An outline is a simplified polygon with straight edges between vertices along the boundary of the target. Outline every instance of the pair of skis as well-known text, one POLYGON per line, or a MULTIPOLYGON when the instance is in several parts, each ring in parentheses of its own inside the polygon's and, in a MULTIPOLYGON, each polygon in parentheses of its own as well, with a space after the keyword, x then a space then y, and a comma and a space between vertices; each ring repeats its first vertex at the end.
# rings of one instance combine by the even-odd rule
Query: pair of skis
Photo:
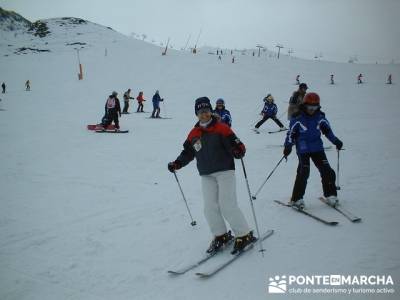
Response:
MULTIPOLYGON (((322 223, 327 225, 334 226, 339 224, 339 222, 335 221, 329 221, 318 216, 304 209, 300 209, 287 203, 282 202, 278 200, 273 201, 277 203, 284 206, 289 207, 300 213, 301 213, 318 221, 322 223)), ((338 212, 344 216, 350 221, 354 223, 360 222, 361 218, 356 216, 352 213, 346 209, 339 205, 334 206, 330 205, 324 197, 320 197, 319 200, 338 212)))
POLYGON ((164 119, 173 119, 170 117, 145 117, 148 119, 161 119, 159 120, 164 119))
MULTIPOLYGON (((269 134, 279 133, 280 132, 286 131, 289 129, 285 128, 284 129, 280 129, 276 130, 268 131, 269 134)), ((258 134, 260 134, 260 131, 258 129, 254 128, 253 127, 253 131, 258 134)))
POLYGON ((284 129, 280 129, 271 131, 268 131, 269 134, 279 133, 280 132, 286 131, 289 129, 285 128, 284 129))
MULTIPOLYGON (((253 249, 255 245, 259 240, 263 241, 269 237, 274 233, 274 230, 269 230, 262 234, 261 236, 257 241, 251 244, 247 247, 241 251, 231 256, 226 260, 215 266, 207 271, 203 272, 199 272, 195 273, 197 277, 204 278, 208 278, 214 275, 229 265, 243 255, 253 249)), ((185 273, 198 267, 206 262, 213 257, 225 251, 222 250, 208 254, 204 257, 196 262, 187 265, 179 269, 175 270, 168 270, 168 273, 172 275, 176 275, 176 276, 185 274, 185 273)))

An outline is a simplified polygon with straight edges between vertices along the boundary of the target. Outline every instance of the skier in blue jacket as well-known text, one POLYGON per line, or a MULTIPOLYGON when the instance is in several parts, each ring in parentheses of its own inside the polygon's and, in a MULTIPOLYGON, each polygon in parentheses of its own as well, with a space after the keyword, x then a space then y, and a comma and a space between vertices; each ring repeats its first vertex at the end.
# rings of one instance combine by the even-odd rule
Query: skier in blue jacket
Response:
POLYGON ((164 101, 164 99, 160 97, 159 92, 158 90, 157 90, 154 95, 152 99, 153 105, 153 111, 151 117, 152 118, 160 118, 160 108, 159 103, 162 101, 164 101))
POLYGON ((320 173, 322 180, 323 193, 329 204, 335 206, 338 204, 337 191, 335 183, 336 175, 334 171, 330 166, 324 151, 321 133, 325 135, 336 147, 338 151, 343 147, 343 143, 335 136, 325 115, 320 109, 320 98, 318 94, 310 92, 306 94, 300 107, 300 111, 294 115, 290 122, 290 127, 285 141, 283 154, 286 158, 291 152, 293 145, 296 145, 296 150, 299 161, 296 178, 290 202, 290 204, 300 209, 304 208, 303 196, 304 196, 308 178, 310 173, 310 158, 318 169, 320 173))
POLYGON ((214 112, 220 119, 220 121, 231 127, 232 123, 232 120, 230 112, 225 107, 225 101, 221 98, 219 98, 216 102, 216 106, 214 112))
POLYGON ((281 130, 286 130, 286 128, 276 116, 276 115, 278 111, 277 105, 274 103, 274 99, 272 95, 268 94, 263 100, 264 102, 264 106, 262 112, 261 110, 261 114, 263 117, 255 126, 254 130, 258 133, 258 128, 266 121, 270 118, 279 126, 281 130))

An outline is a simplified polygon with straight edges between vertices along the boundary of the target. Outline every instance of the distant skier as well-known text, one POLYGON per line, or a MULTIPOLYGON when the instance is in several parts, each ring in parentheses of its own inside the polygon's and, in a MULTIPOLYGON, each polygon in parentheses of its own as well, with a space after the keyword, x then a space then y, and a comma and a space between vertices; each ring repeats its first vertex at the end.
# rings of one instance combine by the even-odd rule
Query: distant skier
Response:
POLYGON ((300 85, 300 75, 297 75, 296 78, 296 85, 300 85))
POLYGON ((304 98, 303 104, 301 104, 299 112, 290 120, 290 127, 285 141, 283 154, 286 158, 291 152, 293 145, 296 145, 296 150, 299 161, 296 178, 290 202, 290 204, 302 209, 304 208, 304 204, 303 197, 305 193, 307 182, 310 172, 310 157, 318 169, 322 179, 323 194, 329 203, 334 206, 338 204, 337 191, 335 183, 336 177, 335 172, 330 166, 324 151, 321 133, 325 135, 336 147, 338 151, 342 148, 343 144, 334 134, 324 113, 320 110, 320 99, 318 94, 314 93, 307 93, 304 98))
POLYGON ((387 84, 392 84, 392 74, 390 74, 388 75, 387 84))
POLYGON ((286 130, 286 128, 276 116, 278 111, 277 105, 274 103, 274 99, 272 95, 268 94, 263 100, 264 102, 264 106, 262 112, 261 110, 261 114, 263 117, 255 126, 255 130, 257 133, 258 128, 266 121, 270 118, 280 127, 280 130, 286 130))
POLYGON ((289 101, 288 112, 288 120, 290 120, 293 114, 299 111, 299 107, 303 100, 303 98, 306 93, 306 91, 308 88, 307 84, 303 83, 302 82, 299 86, 298 90, 294 92, 289 101))
POLYGON ((152 99, 153 107, 153 111, 151 117, 152 118, 160 118, 160 102, 163 101, 164 101, 164 99, 160 97, 159 92, 160 91, 156 90, 155 94, 154 94, 152 99))
POLYGON ((119 124, 119 118, 117 117, 121 117, 121 111, 120 102, 118 98, 117 97, 118 93, 114 90, 111 95, 108 98, 105 104, 105 116, 103 117, 102 124, 105 129, 108 126, 113 122, 114 122, 116 131, 118 131, 120 127, 119 124))
POLYGON ((128 113, 129 105, 129 101, 130 99, 134 99, 135 98, 130 96, 131 91, 130 87, 124 94, 123 96, 124 102, 124 104, 123 113, 127 114, 128 113))
POLYGON ((140 90, 139 94, 136 99, 138 101, 138 105, 137 112, 144 112, 143 109, 144 107, 143 102, 147 100, 144 99, 143 92, 141 91, 140 90))
POLYGON ((330 81, 331 85, 332 85, 336 84, 334 82, 334 76, 332 73, 330 76, 330 81))
POLYGON ((168 171, 173 172, 185 166, 195 158, 197 161, 197 167, 201 178, 204 203, 204 211, 207 222, 214 237, 207 251, 208 253, 212 253, 221 249, 233 238, 230 231, 228 231, 224 219, 228 222, 236 237, 234 243, 234 247, 232 254, 239 252, 248 245, 256 240, 244 216, 237 203, 235 169, 234 158, 239 159, 243 158, 246 150, 244 144, 237 138, 235 134, 226 124, 219 122, 215 116, 212 116, 210 100, 206 97, 201 97, 196 100, 195 105, 195 113, 199 121, 191 131, 183 145, 183 150, 176 160, 168 164, 168 171))
POLYGON ((235 61, 235 57, 232 57, 232 63, 236 62, 235 61))
POLYGON ((216 106, 214 111, 213 112, 219 119, 222 122, 231 127, 232 123, 232 120, 230 112, 225 107, 225 101, 221 98, 219 98, 216 102, 216 106))
POLYGON ((26 91, 30 91, 30 80, 27 80, 25 83, 26 91))
POLYGON ((220 54, 218 57, 219 60, 222 60, 222 58, 220 54))
POLYGON ((357 82, 358 84, 362 84, 364 82, 362 81, 363 75, 360 73, 357 77, 357 82))
POLYGON ((6 91, 6 84, 3 82, 1 86, 2 86, 2 93, 4 94, 6 91))

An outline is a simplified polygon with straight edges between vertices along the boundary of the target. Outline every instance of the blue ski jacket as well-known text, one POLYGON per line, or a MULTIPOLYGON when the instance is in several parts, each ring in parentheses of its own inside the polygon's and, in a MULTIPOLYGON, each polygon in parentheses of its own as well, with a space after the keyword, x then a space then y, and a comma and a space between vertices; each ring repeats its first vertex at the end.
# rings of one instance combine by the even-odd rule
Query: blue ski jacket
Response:
POLYGON ((228 110, 224 108, 220 110, 218 109, 215 110, 214 113, 220 116, 221 122, 222 122, 231 127, 232 122, 232 118, 230 113, 229 110, 228 110))
POLYGON ((276 116, 276 115, 278 111, 277 105, 274 103, 270 103, 266 102, 262 111, 262 114, 264 114, 264 116, 271 117, 276 116))
POLYGON ((325 135, 328 139, 328 140, 334 144, 338 140, 331 129, 330 125, 323 112, 319 110, 312 115, 309 115, 304 112, 301 112, 296 116, 291 119, 284 146, 289 148, 296 144, 296 150, 298 154, 310 153, 323 151, 323 143, 321 137, 321 133, 325 135))
POLYGON ((162 100, 163 101, 158 93, 154 94, 154 95, 152 99, 153 104, 153 108, 159 108, 159 104, 162 100))

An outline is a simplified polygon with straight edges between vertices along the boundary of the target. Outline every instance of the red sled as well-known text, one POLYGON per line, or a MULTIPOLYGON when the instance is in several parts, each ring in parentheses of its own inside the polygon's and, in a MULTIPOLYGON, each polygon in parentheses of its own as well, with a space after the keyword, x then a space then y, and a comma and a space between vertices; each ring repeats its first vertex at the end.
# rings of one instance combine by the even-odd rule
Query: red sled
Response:
MULTIPOLYGON (((96 125, 92 124, 94 125, 87 125, 87 129, 90 130, 99 130, 103 129, 103 127, 101 124, 94 124, 96 125)), ((115 129, 115 125, 113 124, 111 124, 105 128, 104 129, 109 130, 113 130, 115 129)))

